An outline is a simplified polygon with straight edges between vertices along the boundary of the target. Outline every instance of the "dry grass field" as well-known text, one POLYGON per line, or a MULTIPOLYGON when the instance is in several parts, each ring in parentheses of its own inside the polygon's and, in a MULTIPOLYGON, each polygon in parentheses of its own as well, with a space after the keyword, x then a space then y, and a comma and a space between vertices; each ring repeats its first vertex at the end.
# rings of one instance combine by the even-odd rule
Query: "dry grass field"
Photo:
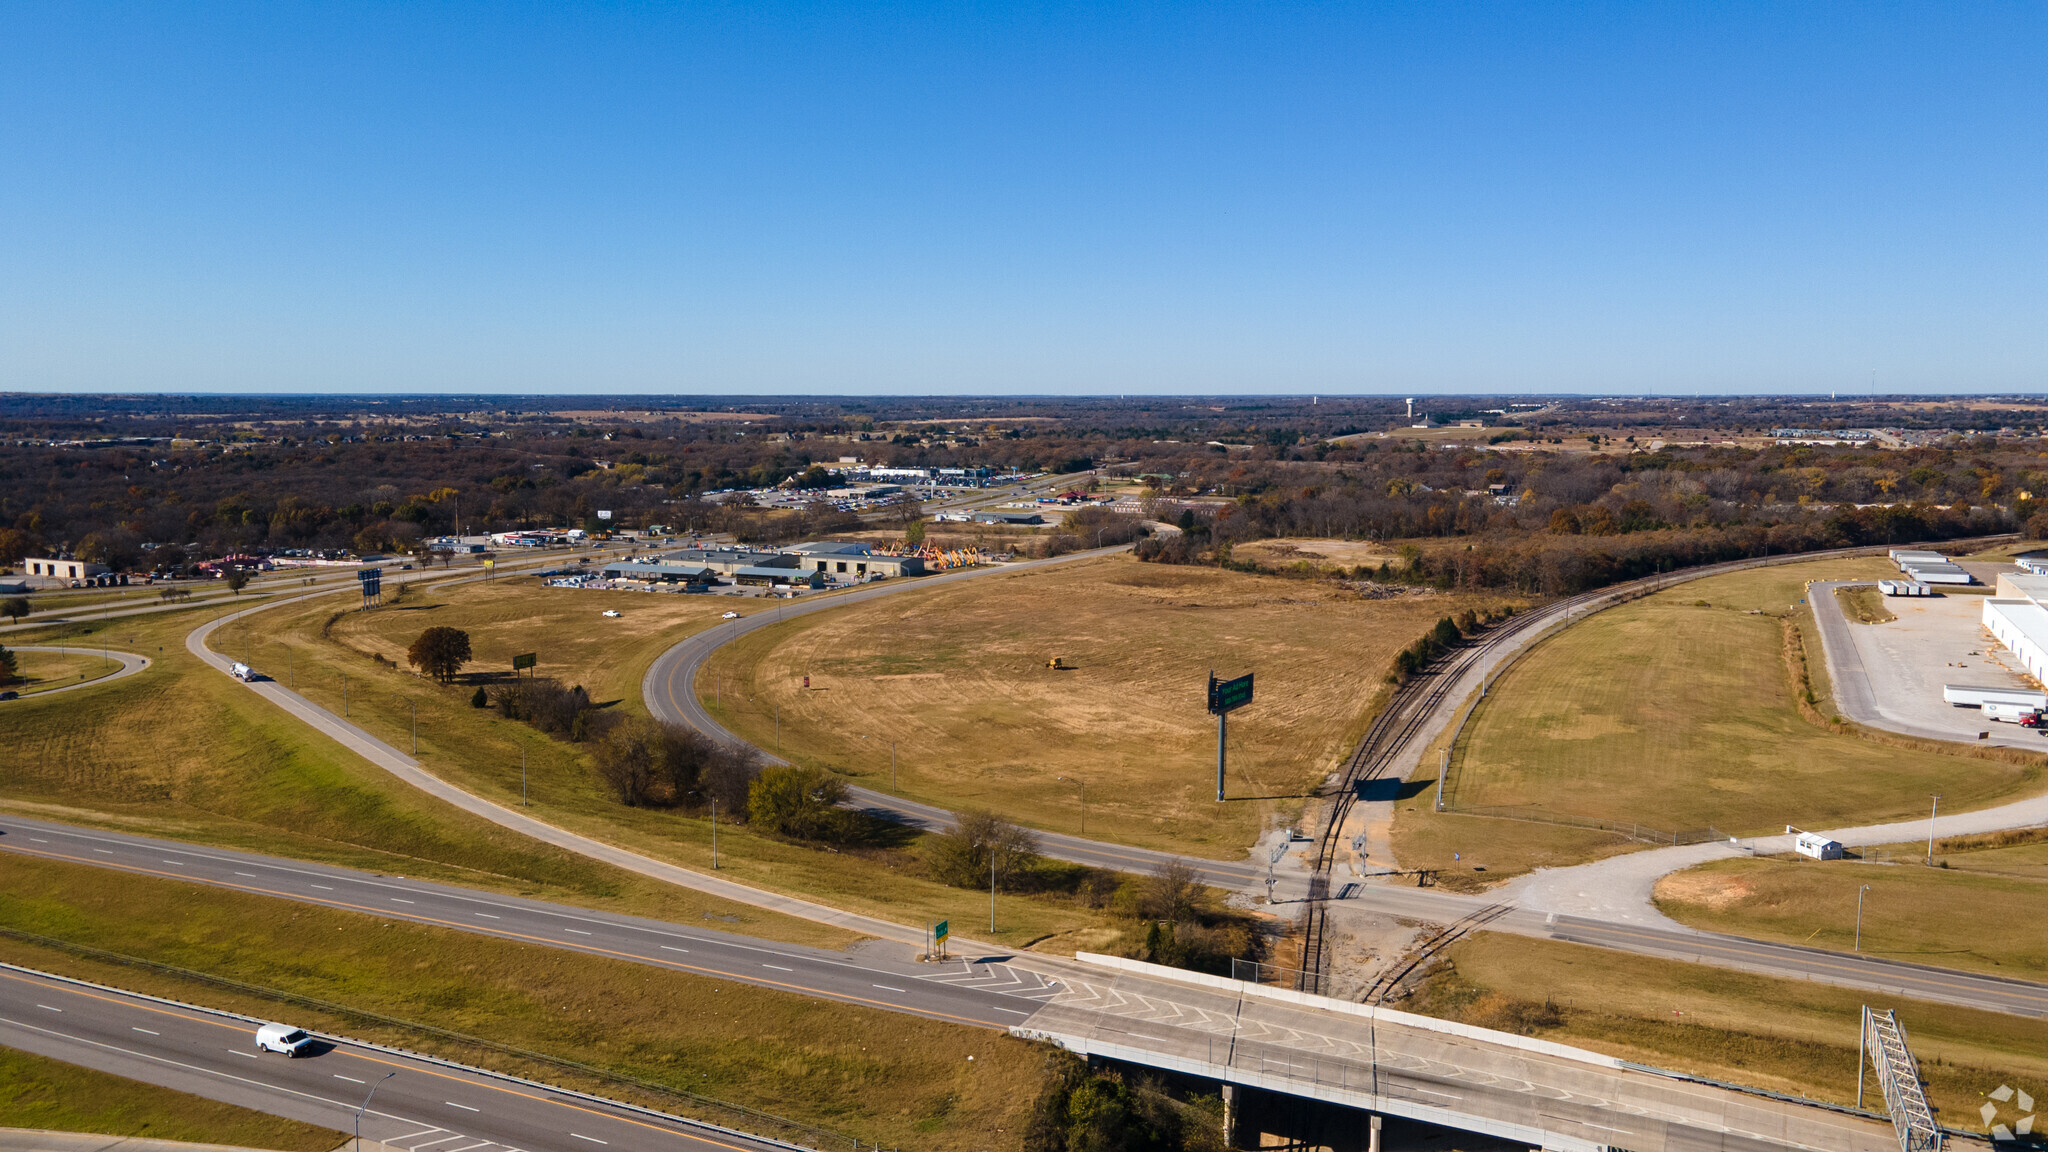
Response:
MULTIPOLYGON (((2017 872, 2030 864, 2038 873, 2048 861, 2048 845, 2037 844, 1985 853, 1998 859, 1974 869, 1926 867, 1917 862, 1885 864, 1814 861, 1799 857, 1725 860, 1666 877, 1657 888, 1658 907, 1673 918, 1702 929, 1846 951, 1855 949, 1857 897, 1864 885, 1861 952, 1872 955, 2039 982, 2048 979, 2048 939, 2041 926, 2048 913, 2048 884, 2017 872)), ((1955 864, 1980 854, 1942 855, 1938 858, 1955 864)), ((1912 857, 1915 846, 1902 846, 1902 856, 1912 857)))
MULTIPOLYGON (((1858 1012, 1868 993, 1816 983, 1782 980, 1560 942, 1481 932, 1446 950, 1454 966, 1416 999, 1397 1007, 1530 1034, 1656 1066, 1837 1103, 1853 1103, 1856 1089, 1858 1012)), ((2039 1020, 1887 997, 1880 1006, 1896 1009, 1920 1062, 1930 1098, 1945 1124, 1983 1131, 1974 1121, 1984 1093, 2000 1084, 2048 1084, 2048 1055, 2043 1055, 2039 1020)))
MULTIPOLYGON (((110 622, 106 633, 113 646, 155 657, 150 670, 106 686, 0 707, 0 806, 22 814, 409 875, 679 921, 718 917, 729 930, 825 946, 847 944, 852 934, 674 888, 546 846, 432 799, 310 730, 184 651, 184 635, 214 614, 206 608, 110 622)), ((330 683, 338 710, 341 668, 354 677, 353 716, 391 740, 403 740, 404 699, 392 691, 369 692, 376 665, 343 649, 319 650, 294 627, 313 632, 354 592, 252 617, 249 653, 263 669, 284 663, 280 642, 296 639, 303 647, 295 665, 301 687, 330 683)), ((35 632, 35 642, 97 642, 97 624, 35 632)), ((485 755, 511 749, 510 794, 516 801, 518 747, 502 737, 479 748, 485 755)), ((554 742, 532 736, 537 769, 547 764, 554 742)), ((411 676, 382 670, 396 688, 417 684, 411 676)), ((491 783, 494 796, 506 797, 506 772, 491 783)), ((240 629, 222 632, 229 641, 240 641, 240 629)))
MULTIPOLYGON (((2039 787, 2039 767, 1889 746, 1820 728, 1799 715, 1787 667, 1782 615, 1804 616, 1804 581, 1881 574, 1890 566, 1875 560, 1805 563, 1690 582, 1640 601, 1601 612, 1543 642, 1503 677, 1479 709, 1453 759, 1453 806, 1527 805, 1561 813, 1637 822, 1666 830, 1712 826, 1730 835, 1771 831, 1790 823, 1817 827, 1911 817, 1924 810, 1926 793, 1940 791, 1950 810, 1975 808, 2039 787)), ((1809 640, 1809 663, 1819 668, 1819 648, 1809 640)))
POLYGON ((787 755, 844 772, 877 789, 890 789, 892 744, 900 794, 949 807, 983 806, 1053 832, 1081 831, 1080 781, 1085 781, 1088 835, 1211 858, 1239 858, 1272 816, 1289 819, 1298 801, 1267 800, 1219 805, 1214 800, 1215 720, 1205 712, 1205 677, 1257 674, 1257 698, 1230 718, 1229 792, 1242 798, 1300 795, 1347 754, 1381 693, 1393 656, 1445 615, 1498 601, 1445 595, 1369 601, 1325 584, 1199 568, 1148 565, 1118 555, 899 596, 755 632, 713 658, 696 689, 726 724, 767 748, 779 744, 787 755), (1055 655, 1071 670, 1047 668, 1055 655))
MULTIPOLYGON (((431 773, 501 804, 520 804, 522 758, 532 814, 548 822, 688 868, 709 870, 711 827, 705 816, 684 811, 622 806, 601 787, 584 745, 568 743, 471 704, 473 684, 438 685, 404 667, 402 651, 426 626, 443 625, 468 630, 484 670, 506 669, 517 651, 540 652, 540 671, 591 688, 596 699, 620 710, 639 711, 638 687, 646 667, 658 653, 727 610, 758 611, 765 601, 539 587, 528 581, 468 583, 412 592, 396 604, 363 614, 341 596, 280 608, 215 633, 219 651, 240 655, 245 644, 258 668, 401 749, 410 748, 413 710, 417 707, 420 761, 431 773), (399 661, 397 668, 377 663, 366 651, 399 661), (600 616, 610 606, 625 614, 616 620, 600 616)), ((790 893, 906 925, 949 919, 982 939, 987 923, 987 893, 945 886, 903 866, 917 839, 895 849, 833 851, 756 834, 744 825, 726 823, 718 834, 722 874, 739 882, 790 893)), ((1063 895, 1015 896, 1004 894, 996 939, 1012 946, 1099 946, 1115 935, 1104 913, 1063 895)), ((706 899, 705 911, 741 918, 734 930, 766 935, 800 930, 821 943, 847 941, 845 933, 706 899)), ((383 774, 357 760, 349 770, 383 774)))
POLYGON ((291 1152, 322 1152, 342 1146, 347 1134, 131 1080, 16 1050, 0 1048, 0 1127, 182 1141, 291 1152))
POLYGON ((1382 563, 1393 562, 1401 568, 1397 554, 1387 546, 1375 542, 1327 539, 1289 538, 1252 541, 1233 547, 1233 559, 1252 561, 1268 566, 1304 563, 1317 568, 1369 566, 1376 568, 1382 563))

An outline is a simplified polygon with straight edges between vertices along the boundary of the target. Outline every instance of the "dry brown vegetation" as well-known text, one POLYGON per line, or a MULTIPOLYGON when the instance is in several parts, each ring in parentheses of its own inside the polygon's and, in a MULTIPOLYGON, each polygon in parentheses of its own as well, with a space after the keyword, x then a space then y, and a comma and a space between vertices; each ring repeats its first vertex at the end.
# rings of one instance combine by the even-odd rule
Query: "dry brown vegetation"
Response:
POLYGON ((953 808, 982 807, 1052 831, 1081 831, 1080 784, 1085 780, 1088 835, 1215 858, 1239 857, 1271 816, 1295 811, 1285 798, 1217 806, 1214 797, 1215 721, 1204 709, 1205 676, 1256 673, 1258 698, 1230 718, 1230 791, 1233 796, 1290 797, 1305 792, 1347 754, 1382 693, 1393 656, 1447 614, 1500 603, 1499 598, 1437 595, 1370 602, 1331 584, 1197 568, 1144 565, 1121 556, 978 580, 809 617, 747 636, 710 661, 696 689, 726 724, 771 750, 779 742, 785 754, 842 771, 887 791, 894 744, 900 793, 953 808), (1054 656, 1070 669, 1047 668, 1054 656))

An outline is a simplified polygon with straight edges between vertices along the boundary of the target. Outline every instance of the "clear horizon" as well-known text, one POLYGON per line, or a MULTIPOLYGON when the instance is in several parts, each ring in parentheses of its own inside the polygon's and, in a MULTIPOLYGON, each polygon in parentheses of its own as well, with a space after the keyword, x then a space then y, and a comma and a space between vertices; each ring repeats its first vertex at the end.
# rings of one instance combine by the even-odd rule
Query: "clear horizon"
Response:
POLYGON ((0 17, 0 391, 219 394, 920 396, 1892 395, 2048 392, 2048 249, 2042 223, 2048 10, 2014 3, 1951 8, 1598 5, 922 8, 221 4, 186 6, 17 4, 0 17))

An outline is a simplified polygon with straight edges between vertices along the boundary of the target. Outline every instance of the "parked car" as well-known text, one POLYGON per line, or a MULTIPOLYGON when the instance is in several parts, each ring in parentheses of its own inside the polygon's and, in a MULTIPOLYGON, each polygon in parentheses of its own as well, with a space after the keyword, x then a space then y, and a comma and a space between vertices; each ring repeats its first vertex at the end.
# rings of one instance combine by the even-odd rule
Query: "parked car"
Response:
POLYGON ((256 1034, 256 1045, 259 1050, 281 1053, 289 1057, 309 1055, 316 1042, 308 1033, 296 1027, 279 1023, 265 1023, 258 1028, 256 1034))
POLYGON ((0 701, 14 700, 19 698, 19 692, 12 690, 0 691, 0 701))
POLYGON ((601 614, 605 617, 610 618, 619 618, 622 614, 617 610, 606 610, 601 614))
POLYGON ((723 614, 722 619, 735 619, 740 618, 740 614, 736 611, 728 611, 723 614))

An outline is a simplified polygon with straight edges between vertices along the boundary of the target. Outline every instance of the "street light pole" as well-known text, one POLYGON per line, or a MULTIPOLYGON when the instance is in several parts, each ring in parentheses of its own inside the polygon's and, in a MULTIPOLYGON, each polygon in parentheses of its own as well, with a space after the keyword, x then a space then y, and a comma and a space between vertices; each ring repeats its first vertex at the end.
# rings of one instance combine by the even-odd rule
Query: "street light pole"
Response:
POLYGON ((528 806, 528 784, 527 751, 522 739, 521 746, 521 784, 522 806, 528 806))
POLYGON ((417 753, 417 717, 416 702, 408 700, 409 707, 411 711, 411 739, 412 745, 410 753, 416 757, 417 753))
POLYGON ((714 797, 711 802, 711 836, 712 866, 716 871, 719 867, 717 853, 717 803, 714 797))
POLYGON ((1860 952, 1860 942, 1861 922, 1864 900, 1864 894, 1871 890, 1871 886, 1866 884, 1859 888, 1856 918, 1855 940, 1852 951, 1860 952))
POLYGON ((1928 866, 1932 867, 1932 851, 1934 846, 1935 832, 1935 821, 1938 810, 1938 804, 1941 794, 1933 794, 1930 815, 1930 826, 1926 862, 1928 866))
POLYGON ((1062 781, 1071 780, 1076 783, 1079 789, 1080 805, 1080 835, 1085 836, 1086 832, 1085 781, 1077 777, 1072 778, 1061 776, 1056 778, 1062 781))
POLYGON ((354 1113, 354 1152, 360 1152, 361 1141, 360 1132, 360 1117, 367 1108, 375 1092, 385 1081, 398 1074, 396 1070, 387 1074, 371 1087, 362 1104, 354 1113))

